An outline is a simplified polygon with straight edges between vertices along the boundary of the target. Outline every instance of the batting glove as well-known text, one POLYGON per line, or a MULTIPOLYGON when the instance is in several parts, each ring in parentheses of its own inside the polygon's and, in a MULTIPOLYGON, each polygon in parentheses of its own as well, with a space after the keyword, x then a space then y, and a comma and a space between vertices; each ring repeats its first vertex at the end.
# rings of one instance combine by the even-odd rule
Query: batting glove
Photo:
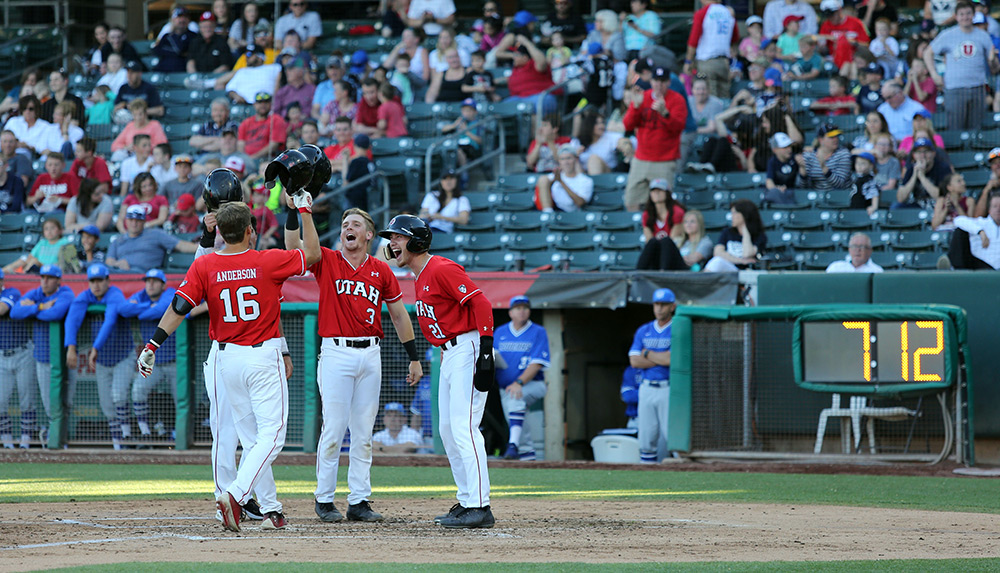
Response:
POLYGON ((150 340, 140 353, 137 361, 138 369, 143 378, 147 378, 151 375, 155 361, 155 353, 159 346, 154 341, 150 340))
POLYGON ((493 337, 482 336, 481 339, 480 353, 477 359, 473 382, 476 389, 481 392, 486 392, 490 390, 495 383, 495 364, 493 352, 493 337))
POLYGON ((313 197, 307 192, 302 192, 293 196, 293 203, 300 213, 312 213, 313 197))

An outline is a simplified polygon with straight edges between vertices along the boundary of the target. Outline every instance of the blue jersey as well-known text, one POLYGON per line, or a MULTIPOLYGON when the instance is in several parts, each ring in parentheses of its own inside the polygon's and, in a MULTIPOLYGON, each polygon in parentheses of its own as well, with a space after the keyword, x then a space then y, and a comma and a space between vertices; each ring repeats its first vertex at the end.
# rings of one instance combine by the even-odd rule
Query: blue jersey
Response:
POLYGON ((626 416, 629 418, 637 418, 638 390, 642 380, 642 370, 630 366, 625 369, 622 380, 620 390, 621 398, 626 406, 626 416))
POLYGON ((33 328, 34 350, 33 354, 36 361, 42 363, 49 363, 49 326, 47 322, 63 320, 74 299, 73 291, 68 287, 62 286, 56 291, 47 297, 43 292, 41 286, 24 294, 15 306, 11 308, 10 314, 12 319, 21 320, 32 318, 36 319, 33 328), (53 302, 52 306, 40 311, 37 305, 49 302, 53 302), (34 304, 22 305, 24 300, 31 300, 34 304))
POLYGON ((530 321, 519 331, 515 331, 509 322, 496 330, 494 336, 494 347, 502 356, 508 365, 507 369, 497 370, 496 374, 498 383, 501 388, 505 388, 518 379, 518 378, 530 364, 540 364, 542 367, 532 380, 544 380, 543 371, 548 368, 550 362, 548 338, 545 328, 530 321))
POLYGON ((98 298, 88 289, 77 295, 70 307, 66 317, 64 345, 77 345, 77 336, 86 316, 88 305, 105 304, 106 308, 103 320, 91 320, 91 329, 94 341, 92 346, 98 350, 97 363, 106 366, 113 366, 134 353, 134 343, 127 324, 118 320, 118 309, 125 301, 124 296, 118 286, 111 286, 103 297, 98 298))
MULTIPOLYGON (((166 288, 156 302, 152 301, 145 289, 141 289, 128 298, 126 302, 118 307, 118 315, 122 317, 137 318, 139 322, 141 341, 149 341, 155 332, 160 319, 169 307, 177 290, 173 288, 166 288)), ((175 337, 169 337, 158 350, 156 355, 158 363, 172 362, 176 360, 175 337)))
POLYGON ((14 308, 21 296, 20 292, 14 288, 8 288, 0 292, 0 305, 6 305, 8 312, 6 316, 0 317, 0 350, 6 351, 23 347, 27 344, 30 339, 30 334, 26 324, 22 321, 14 321, 9 316, 10 310, 14 308))
MULTIPOLYGON (((632 345, 629 351, 629 356, 641 355, 643 350, 660 351, 666 351, 671 349, 671 321, 660 328, 655 320, 641 326, 636 332, 632 345)), ((655 381, 669 380, 670 371, 669 367, 657 365, 653 367, 641 370, 643 379, 655 381)))

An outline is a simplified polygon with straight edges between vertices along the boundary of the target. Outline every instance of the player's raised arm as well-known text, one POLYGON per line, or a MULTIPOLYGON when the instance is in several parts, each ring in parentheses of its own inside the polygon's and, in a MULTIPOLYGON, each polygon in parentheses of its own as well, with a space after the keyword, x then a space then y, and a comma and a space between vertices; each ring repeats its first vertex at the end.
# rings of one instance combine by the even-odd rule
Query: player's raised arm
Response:
POLYGON ((283 193, 282 196, 284 197, 287 208, 287 213, 284 232, 285 246, 286 250, 292 250, 302 248, 302 242, 298 215, 298 211, 295 207, 291 197, 283 193))

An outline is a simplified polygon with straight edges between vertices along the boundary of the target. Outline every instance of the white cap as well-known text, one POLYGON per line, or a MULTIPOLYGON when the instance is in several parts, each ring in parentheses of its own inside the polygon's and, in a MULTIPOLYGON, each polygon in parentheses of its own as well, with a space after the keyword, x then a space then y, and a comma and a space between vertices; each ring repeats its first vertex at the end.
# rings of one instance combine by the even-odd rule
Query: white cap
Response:
POLYGON ((973 24, 983 24, 987 23, 986 20, 985 15, 979 11, 975 12, 973 20, 973 24))
POLYGON ((820 11, 837 11, 843 8, 843 4, 842 0, 823 0, 820 4, 820 11))
POLYGON ((746 19, 746 26, 748 27, 751 25, 756 24, 763 25, 763 21, 762 18, 756 15, 753 15, 746 19))
POLYGON ((772 136, 772 146, 776 148, 783 148, 791 146, 794 143, 790 136, 783 132, 779 132, 772 136))

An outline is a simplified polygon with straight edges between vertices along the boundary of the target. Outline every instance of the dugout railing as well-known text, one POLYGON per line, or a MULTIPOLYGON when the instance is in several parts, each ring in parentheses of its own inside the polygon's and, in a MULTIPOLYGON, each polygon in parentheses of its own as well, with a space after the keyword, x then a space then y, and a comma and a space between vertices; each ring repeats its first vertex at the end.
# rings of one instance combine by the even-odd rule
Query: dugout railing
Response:
POLYGON ((831 305, 756 307, 679 307, 672 324, 669 436, 670 448, 693 458, 799 460, 837 462, 907 461, 937 463, 951 455, 956 463, 974 464, 974 438, 972 428, 972 373, 965 310, 949 305, 831 305), (901 344, 902 331, 916 332, 918 326, 932 333, 929 343, 901 344), (867 382, 836 372, 853 364, 874 382, 867 382), (916 382, 923 358, 923 380, 930 380, 931 358, 939 358, 937 381, 916 382), (817 430, 824 413, 842 417, 844 424, 828 423, 822 433, 817 430), (889 381, 889 369, 905 368, 904 380, 889 381), (858 427, 864 435, 847 441, 844 434, 856 432, 858 427), (807 331, 813 324, 828 325, 826 330, 807 331), (887 373, 880 384, 876 368, 887 373), (812 339, 804 343, 806 331, 812 339))

